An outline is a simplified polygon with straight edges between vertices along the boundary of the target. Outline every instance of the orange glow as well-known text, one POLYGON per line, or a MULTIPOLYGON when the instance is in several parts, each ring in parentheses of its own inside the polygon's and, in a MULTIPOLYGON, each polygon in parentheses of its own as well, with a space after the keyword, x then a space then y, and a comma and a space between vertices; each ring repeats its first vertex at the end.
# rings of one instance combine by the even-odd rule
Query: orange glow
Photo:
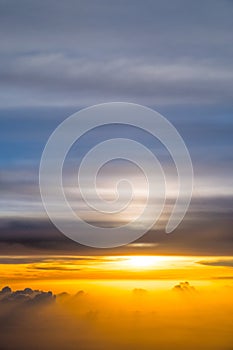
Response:
POLYGON ((65 285, 73 290, 73 286, 80 283, 79 281, 86 281, 85 284, 89 281, 98 280, 116 282, 115 284, 119 284, 119 280, 124 280, 124 284, 128 280, 131 285, 133 280, 141 280, 145 284, 147 280, 157 282, 161 287, 168 284, 172 286, 174 281, 193 280, 198 281, 198 284, 225 284, 227 279, 228 285, 232 280, 229 278, 232 274, 232 268, 227 262, 231 257, 217 257, 167 256, 145 255, 128 255, 123 256, 33 256, 16 256, 12 257, 12 262, 5 256, 6 262, 4 265, 4 255, 0 264, 1 284, 14 286, 37 285, 37 287, 48 285, 48 289, 57 285, 56 290, 60 290, 60 286, 65 285), (224 267, 212 262, 219 260, 227 261, 224 267))
MULTIPOLYGON (((16 295, 15 299, 18 324, 14 334, 17 349, 19 338, 22 343, 30 341, 33 347, 35 336, 39 334, 42 348, 65 349, 71 338, 78 344, 89 344, 88 349, 95 350, 103 345, 114 350, 123 349, 128 349, 128 344, 132 344, 132 348, 136 350, 143 348, 150 350, 157 348, 184 350, 188 348, 192 350, 196 350, 196 339, 201 339, 202 349, 229 349, 232 344, 232 317, 233 313, 232 294, 233 283, 232 272, 232 257, 222 257, 159 256, 153 255, 121 255, 115 256, 26 256, 2 257, 0 266, 1 282, 1 288, 8 285, 14 290, 22 290, 29 287, 35 290, 51 291, 57 295, 55 303, 47 306, 40 303, 34 305, 32 309, 23 308, 19 313, 16 295), (81 332, 77 331, 77 326, 81 327, 85 325, 85 331, 81 332), (31 328, 25 328, 25 324, 29 324, 31 328), (119 344, 115 342, 116 333, 119 344)), ((12 341, 10 332, 2 332, 6 343, 12 341)), ((3 303, 0 313, 1 317, 10 305, 3 303)), ((15 321, 12 317, 13 326, 15 321)))

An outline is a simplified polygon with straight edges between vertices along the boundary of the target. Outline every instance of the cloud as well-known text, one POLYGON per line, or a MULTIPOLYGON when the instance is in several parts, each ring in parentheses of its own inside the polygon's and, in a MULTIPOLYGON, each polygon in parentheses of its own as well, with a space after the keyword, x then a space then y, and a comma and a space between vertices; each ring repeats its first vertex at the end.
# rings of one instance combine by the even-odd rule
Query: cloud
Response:
POLYGON ((30 4, 25 0, 19 4, 15 1, 3 2, 0 17, 0 25, 2 82, 3 86, 0 106, 10 107, 15 106, 80 106, 113 99, 129 100, 140 103, 173 105, 180 104, 231 104, 232 76, 232 51, 229 46, 232 23, 232 4, 228 1, 221 2, 208 0, 204 4, 199 0, 194 3, 183 0, 176 1, 174 5, 169 2, 160 0, 144 3, 130 1, 126 4, 121 1, 116 3, 103 0, 96 4, 87 2, 82 3, 71 0, 64 4, 56 4, 51 0, 43 4, 30 4))
MULTIPOLYGON (((164 232, 164 225, 166 222, 166 216, 160 225, 151 230, 132 245, 128 245, 114 250, 109 250, 109 254, 118 254, 137 253, 139 250, 145 252, 153 252, 153 254, 187 254, 204 255, 208 254, 219 255, 231 255, 233 242, 232 237, 232 214, 228 208, 232 200, 213 202, 213 209, 210 201, 206 201, 198 199, 196 205, 194 200, 184 220, 172 235, 166 235, 164 232)), ((47 220, 37 220, 35 217, 34 220, 17 220, 7 219, 5 226, 1 228, 0 242, 0 246, 5 255, 10 254, 14 256, 8 257, 1 257, 1 263, 23 263, 22 257, 18 259, 13 255, 25 255, 30 256, 29 260, 38 259, 37 255, 66 255, 73 256, 78 254, 82 255, 87 254, 88 256, 106 254, 103 250, 95 250, 78 244, 70 240, 62 234, 47 220)))
POLYGON ((207 260, 209 261, 202 260, 204 261, 200 261, 197 263, 204 265, 211 266, 228 267, 233 267, 233 259, 220 259, 218 260, 211 261, 207 260))
POLYGON ((58 266, 35 266, 32 268, 36 270, 53 271, 57 271, 72 272, 72 271, 76 272, 81 270, 80 268, 74 267, 73 268, 58 266))
POLYGON ((179 284, 174 286, 173 289, 173 291, 175 291, 187 293, 192 293, 196 292, 196 289, 192 286, 188 283, 190 282, 180 282, 179 284))
POLYGON ((126 246, 129 248, 142 248, 140 249, 147 248, 152 248, 157 246, 159 244, 153 243, 145 243, 141 242, 143 243, 131 243, 126 246))
MULTIPOLYGON (((194 350, 198 347, 202 349, 214 348, 217 344, 218 348, 230 349, 232 342, 232 289, 228 288, 213 289, 209 286, 203 286, 204 292, 196 294, 196 298, 185 298, 184 295, 193 293, 192 287, 186 282, 179 283, 176 288, 182 297, 174 300, 174 292, 160 288, 152 282, 150 290, 143 300, 132 297, 132 293, 129 289, 128 281, 120 289, 119 282, 115 287, 111 285, 104 288, 102 282, 98 284, 96 280, 95 283, 88 286, 88 295, 81 290, 76 297, 65 292, 56 298, 56 303, 49 293, 41 292, 28 288, 18 291, 21 300, 16 298, 16 293, 7 288, 3 290, 5 295, 14 295, 14 301, 0 302, 0 333, 2 349, 22 349, 26 350, 38 348, 46 350, 56 349, 61 350, 65 349, 72 350, 79 348, 88 350, 107 349, 116 350, 120 348, 124 350, 131 348, 137 350, 143 347, 149 349, 163 349, 186 350, 189 343, 189 350, 194 350), (31 307, 21 298, 32 298, 35 293, 40 296, 31 307), (166 330, 169 325, 169 337, 166 336, 166 330), (45 302, 47 294, 51 302, 45 302), (211 335, 203 337, 203 333, 211 335), (213 329, 218 329, 218 332, 213 332, 213 329)), ((136 288, 136 294, 139 290, 139 294, 145 292, 140 288, 136 288)))
POLYGON ((37 263, 42 262, 47 260, 41 257, 29 257, 31 258, 25 257, 10 257, 12 256, 5 257, 1 256, 0 259, 0 264, 9 265, 15 265, 36 263, 37 261, 37 263))
POLYGON ((20 290, 12 291, 11 288, 7 287, 3 287, 1 291, 0 292, 0 304, 3 303, 8 303, 15 304, 23 306, 31 306, 41 304, 45 304, 52 303, 55 301, 55 297, 51 291, 47 292, 37 290, 33 290, 30 288, 25 288, 24 290, 20 290))
POLYGON ((147 290, 143 288, 134 288, 132 292, 133 294, 133 295, 141 297, 141 296, 145 296, 147 294, 147 290))
POLYGON ((61 299, 62 300, 66 299, 70 297, 70 294, 66 292, 62 292, 56 295, 57 300, 58 299, 61 299))
MULTIPOLYGON (((5 91, 22 87, 30 91, 31 99, 27 104, 36 104, 75 106, 78 100, 81 105, 93 104, 98 101, 105 102, 113 99, 126 100, 130 99, 135 102, 154 104, 193 104, 198 103, 205 104, 230 103, 230 92, 233 87, 232 65, 219 66, 216 62, 205 62, 190 59, 181 61, 176 59, 172 62, 165 63, 164 60, 148 61, 133 58, 90 60, 67 56, 63 54, 34 54, 19 57, 3 62, 4 68, 1 81, 5 87, 5 91)), ((22 103, 25 99, 19 90, 19 95, 13 104, 22 103)))
POLYGON ((231 276, 218 276, 212 277, 212 279, 221 280, 233 280, 233 275, 231 276))

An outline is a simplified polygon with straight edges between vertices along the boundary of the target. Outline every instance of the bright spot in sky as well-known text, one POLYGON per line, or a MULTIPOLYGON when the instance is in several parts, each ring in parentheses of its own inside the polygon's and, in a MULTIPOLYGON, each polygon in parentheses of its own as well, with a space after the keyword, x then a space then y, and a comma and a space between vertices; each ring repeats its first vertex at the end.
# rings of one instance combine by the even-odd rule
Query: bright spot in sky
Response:
POLYGON ((151 267, 158 264, 159 263, 158 258, 160 257, 154 256, 129 256, 127 262, 128 264, 133 267, 140 268, 144 268, 151 267))
POLYGON ((135 255, 133 256, 127 256, 123 257, 125 258, 122 262, 122 263, 126 268, 130 269, 134 268, 139 269, 147 269, 149 270, 155 268, 169 268, 180 267, 184 266, 184 262, 193 264, 193 261, 188 261, 190 260, 184 257, 168 256, 161 256, 139 255, 135 255))

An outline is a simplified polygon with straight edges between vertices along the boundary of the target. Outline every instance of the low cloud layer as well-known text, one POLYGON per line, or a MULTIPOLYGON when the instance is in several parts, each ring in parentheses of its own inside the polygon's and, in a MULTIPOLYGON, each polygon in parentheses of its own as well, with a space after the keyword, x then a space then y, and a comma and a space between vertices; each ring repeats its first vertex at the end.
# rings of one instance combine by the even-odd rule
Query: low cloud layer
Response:
POLYGON ((152 284, 152 289, 146 290, 141 286, 140 281, 136 281, 134 290, 120 289, 121 285, 114 287, 99 288, 98 283, 87 292, 80 289, 76 294, 64 292, 57 295, 56 302, 52 293, 33 290, 29 288, 13 291, 8 287, 3 288, 0 294, 0 298, 8 296, 8 300, 4 302, 0 300, 0 326, 1 348, 15 350, 43 349, 48 350, 73 350, 77 349, 96 350, 102 348, 116 350, 120 348, 124 350, 131 348, 137 350, 143 348, 150 350, 157 348, 162 349, 186 350, 189 343, 189 350, 199 349, 203 350, 216 348, 221 349, 230 349, 232 344, 232 317, 231 288, 221 288, 214 291, 208 287, 203 288, 197 293, 193 293, 193 287, 186 282, 182 282, 174 288, 180 292, 175 294, 172 289, 157 288, 152 284), (169 337, 166 335, 169 330, 169 337))

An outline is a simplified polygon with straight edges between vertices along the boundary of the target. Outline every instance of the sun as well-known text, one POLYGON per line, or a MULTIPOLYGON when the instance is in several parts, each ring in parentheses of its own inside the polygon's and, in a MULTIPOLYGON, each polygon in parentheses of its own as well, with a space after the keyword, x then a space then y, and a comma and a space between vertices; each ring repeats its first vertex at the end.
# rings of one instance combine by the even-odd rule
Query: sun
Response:
POLYGON ((128 263, 131 267, 140 268, 147 268, 152 267, 157 264, 157 260, 155 256, 131 256, 127 258, 127 265, 128 263))

